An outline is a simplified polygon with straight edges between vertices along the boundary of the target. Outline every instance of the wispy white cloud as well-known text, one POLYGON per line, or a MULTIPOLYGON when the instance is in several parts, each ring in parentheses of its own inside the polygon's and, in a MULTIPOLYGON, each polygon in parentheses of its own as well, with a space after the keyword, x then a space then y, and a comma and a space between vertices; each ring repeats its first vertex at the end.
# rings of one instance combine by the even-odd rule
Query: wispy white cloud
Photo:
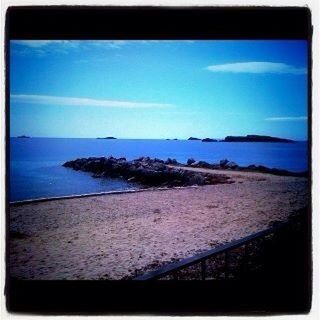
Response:
POLYGON ((87 50, 91 48, 96 47, 112 50, 121 48, 122 46, 127 45, 128 41, 118 40, 104 40, 100 41, 84 40, 11 40, 11 43, 15 44, 15 47, 12 48, 12 52, 22 56, 27 55, 35 55, 38 57, 43 57, 52 54, 67 54, 73 50, 81 49, 82 50, 87 50))
POLYGON ((165 44, 170 46, 172 43, 189 44, 194 42, 190 40, 119 40, 11 40, 11 43, 15 45, 11 48, 11 52, 18 55, 23 56, 35 55, 37 57, 44 57, 51 54, 67 54, 70 52, 77 50, 89 50, 93 48, 99 48, 99 50, 119 50, 124 47, 135 44, 138 45, 147 46, 153 44, 165 44))
POLYGON ((126 108, 130 109, 139 108, 163 108, 172 107, 172 104, 158 103, 141 102, 129 101, 107 100, 93 99, 89 98, 69 97, 50 96, 42 95, 34 95, 14 94, 10 94, 10 101, 13 103, 38 104, 46 105, 83 106, 103 107, 110 108, 126 108))
POLYGON ((40 48, 52 45, 61 45, 74 47, 78 45, 79 41, 67 40, 11 40, 12 43, 32 48, 40 48))
POLYGON ((109 48, 113 49, 117 49, 121 48, 121 47, 129 44, 130 42, 131 41, 123 40, 98 40, 94 41, 90 40, 88 41, 81 41, 81 45, 88 47, 92 46, 99 47, 109 48))
MULTIPOLYGON (((11 40, 12 43, 22 46, 36 49, 39 48, 43 48, 55 45, 55 46, 72 47, 78 47, 79 45, 88 47, 89 46, 95 46, 118 49, 123 46, 133 44, 141 44, 146 45, 156 43, 167 43, 165 44, 177 43, 178 40, 11 40)), ((194 42, 191 40, 179 40, 178 42, 181 43, 190 44, 194 42)))
POLYGON ((53 53, 56 54, 68 54, 72 50, 77 49, 80 43, 79 41, 75 40, 11 40, 11 43, 15 45, 11 49, 13 54, 17 54, 23 56, 34 55, 38 57, 43 57, 53 53))
POLYGON ((207 67, 206 69, 212 72, 236 73, 267 74, 265 73, 273 74, 293 74, 297 75, 302 74, 306 74, 308 69, 304 68, 297 67, 283 63, 269 62, 236 62, 238 63, 233 63, 213 65, 207 67))
POLYGON ((273 117, 267 118, 264 120, 269 121, 306 121, 308 118, 305 116, 300 116, 296 117, 273 117))

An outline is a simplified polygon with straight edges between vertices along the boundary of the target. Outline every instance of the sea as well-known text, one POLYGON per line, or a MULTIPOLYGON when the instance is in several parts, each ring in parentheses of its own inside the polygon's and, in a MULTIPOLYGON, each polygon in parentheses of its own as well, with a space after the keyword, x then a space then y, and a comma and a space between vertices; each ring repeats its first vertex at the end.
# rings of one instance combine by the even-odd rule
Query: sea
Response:
POLYGON ((64 162, 78 158, 89 157, 100 157, 104 156, 125 157, 130 160, 143 156, 162 159, 173 158, 182 163, 186 163, 188 158, 206 161, 210 163, 216 163, 223 159, 236 162, 238 165, 245 166, 253 164, 299 172, 307 170, 308 164, 308 144, 304 141, 293 143, 268 143, 218 142, 206 143, 199 141, 177 140, 127 139, 117 139, 109 140, 103 139, 69 138, 10 138, 10 171, 9 198, 11 202, 30 199, 85 194, 139 188, 135 183, 130 183, 121 179, 93 178, 91 173, 77 171, 61 166, 64 162))

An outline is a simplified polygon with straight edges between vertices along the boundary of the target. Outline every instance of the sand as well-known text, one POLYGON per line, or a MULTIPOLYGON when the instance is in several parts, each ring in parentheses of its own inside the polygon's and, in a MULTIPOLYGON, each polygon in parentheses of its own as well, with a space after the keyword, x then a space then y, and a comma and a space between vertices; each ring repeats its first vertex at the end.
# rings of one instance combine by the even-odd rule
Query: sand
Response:
POLYGON ((135 270, 152 269, 152 265, 159 265, 178 259, 182 259, 224 243, 228 242, 267 228, 272 221, 285 221, 293 212, 306 206, 308 202, 308 190, 306 178, 276 176, 267 174, 203 169, 193 169, 229 175, 235 183, 164 190, 158 190, 58 200, 10 206, 10 229, 12 236, 9 243, 9 263, 11 276, 20 279, 120 279, 134 274, 135 270))

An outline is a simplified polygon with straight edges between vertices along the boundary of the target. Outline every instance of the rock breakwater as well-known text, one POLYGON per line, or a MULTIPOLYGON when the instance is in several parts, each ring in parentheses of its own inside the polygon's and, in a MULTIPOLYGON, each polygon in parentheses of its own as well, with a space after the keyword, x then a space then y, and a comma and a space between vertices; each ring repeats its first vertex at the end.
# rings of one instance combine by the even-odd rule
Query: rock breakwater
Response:
POLYGON ((193 158, 187 159, 187 166, 190 167, 210 169, 217 170, 228 170, 241 171, 258 172, 271 174, 276 175, 285 176, 304 177, 308 177, 308 171, 300 172, 294 172, 282 169, 273 168, 269 168, 265 166, 259 165, 240 166, 236 163, 232 161, 226 159, 222 160, 218 163, 213 163, 211 164, 205 161, 197 161, 193 158))
POLYGON ((226 175, 209 173, 195 172, 185 169, 170 167, 173 165, 177 165, 184 166, 173 159, 168 159, 165 161, 158 159, 152 159, 149 157, 141 157, 131 161, 127 161, 126 158, 116 158, 112 157, 98 157, 82 158, 66 162, 62 166, 78 170, 92 172, 94 178, 107 177, 122 178, 131 181, 137 182, 148 187, 173 187, 180 186, 203 185, 227 183, 233 183, 232 179, 226 175))

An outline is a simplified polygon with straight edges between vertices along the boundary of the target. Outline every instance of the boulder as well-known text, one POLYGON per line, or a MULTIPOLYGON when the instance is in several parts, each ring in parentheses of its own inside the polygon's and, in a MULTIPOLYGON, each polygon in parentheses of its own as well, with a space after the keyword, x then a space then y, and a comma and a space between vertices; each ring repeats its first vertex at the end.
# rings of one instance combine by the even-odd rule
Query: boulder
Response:
POLYGON ((270 169, 264 166, 260 165, 257 167, 257 170, 260 172, 266 173, 270 171, 270 169))
POLYGON ((196 160, 192 158, 189 158, 187 161, 187 165, 191 165, 196 162, 196 160))
POLYGON ((205 161, 199 161, 197 165, 198 167, 203 168, 210 168, 211 165, 207 162, 205 161))
POLYGON ((189 179, 188 180, 189 184, 192 185, 204 185, 205 183, 205 176, 197 173, 190 175, 189 179))
POLYGON ((168 158, 165 162, 165 164, 174 165, 178 164, 177 163, 177 160, 175 159, 168 158))
POLYGON ((100 160, 92 159, 86 163, 82 166, 85 171, 91 171, 95 172, 96 171, 100 171, 102 167, 101 165, 101 161, 100 160))
POLYGON ((239 166, 234 162, 230 161, 225 165, 226 168, 235 169, 239 166))
POLYGON ((220 165, 221 167, 225 167, 225 165, 230 161, 226 159, 220 161, 220 165))
POLYGON ((158 162, 159 163, 163 163, 163 165, 165 161, 162 160, 157 158, 154 158, 153 161, 154 163, 158 162))
POLYGON ((157 171, 163 171, 167 168, 165 164, 163 163, 159 163, 157 162, 152 164, 152 168, 157 171))

